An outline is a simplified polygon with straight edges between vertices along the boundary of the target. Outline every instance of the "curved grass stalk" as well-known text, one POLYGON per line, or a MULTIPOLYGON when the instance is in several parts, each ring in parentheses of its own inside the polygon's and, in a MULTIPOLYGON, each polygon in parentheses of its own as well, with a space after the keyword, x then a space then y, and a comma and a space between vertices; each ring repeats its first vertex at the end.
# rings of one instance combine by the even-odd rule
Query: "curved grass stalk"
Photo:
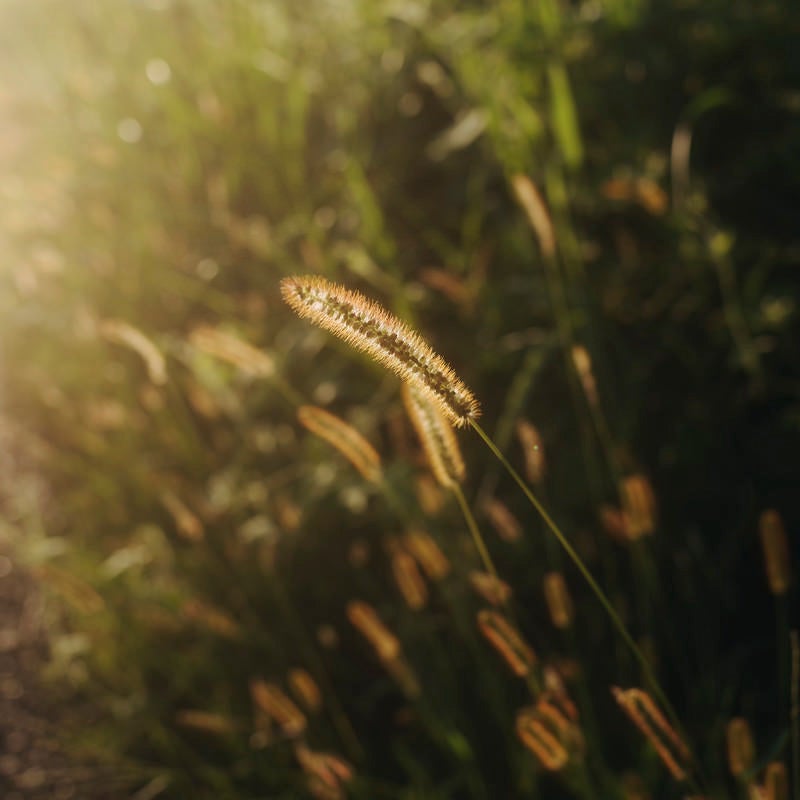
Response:
POLYGON ((469 423, 482 439, 520 488, 579 570, 609 616, 614 626, 640 665, 645 679, 670 717, 677 730, 681 730, 679 719, 646 658, 609 600, 577 552, 556 523, 520 476, 475 419, 470 419, 469 423))

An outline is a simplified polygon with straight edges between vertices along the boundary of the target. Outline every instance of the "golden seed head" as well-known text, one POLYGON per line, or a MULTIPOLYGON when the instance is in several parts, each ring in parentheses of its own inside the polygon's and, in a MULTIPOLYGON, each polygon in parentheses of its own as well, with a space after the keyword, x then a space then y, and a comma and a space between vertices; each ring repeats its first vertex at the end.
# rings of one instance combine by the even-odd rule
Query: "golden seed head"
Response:
POLYGON ((441 580, 449 574, 450 564, 448 560, 433 538, 426 531, 415 529, 408 532, 403 538, 403 544, 414 557, 420 565, 428 578, 432 580, 441 580))
POLYGON ((487 572, 477 571, 472 571, 469 575, 469 582, 474 591, 482 597, 487 602, 494 606, 502 606, 510 599, 512 591, 508 583, 498 577, 487 572))
POLYGON ((558 737, 554 734, 542 720, 535 707, 529 707, 519 711, 516 717, 516 732, 523 743, 537 758, 544 768, 550 771, 557 771, 565 767, 569 759, 569 753, 558 737))
POLYGON ((304 405, 297 409, 298 420, 305 428, 329 443, 347 458, 367 481, 378 484, 382 478, 381 460, 377 451, 357 430, 340 418, 321 408, 309 405, 304 405))
POLYGON ((350 781, 354 773, 353 767, 342 758, 334 754, 318 751, 312 751, 305 743, 300 743, 295 746, 295 755, 302 769, 308 775, 310 782, 309 786, 314 797, 344 799, 346 795, 342 785, 350 781))
POLYGON ((405 407, 424 449, 433 474, 443 487, 450 488, 462 482, 466 472, 464 463, 454 431, 447 418, 441 413, 439 405, 433 403, 412 384, 404 383, 402 393, 405 407))
POLYGON ((664 764, 676 780, 681 781, 685 779, 687 774, 685 765, 690 759, 690 754, 686 745, 655 704, 649 694, 638 688, 624 689, 612 686, 612 692, 617 702, 652 745, 664 764))
POLYGON ((766 800, 789 800, 789 782, 787 768, 782 762, 772 762, 767 766, 764 785, 765 786, 766 800))
POLYGON ((370 643, 382 661, 389 661, 399 656, 401 649, 400 641, 384 624, 373 607, 362 601, 355 600, 348 603, 347 608, 347 615, 349 620, 370 643))
POLYGON ((250 691, 253 702, 257 709, 262 712, 279 725, 284 734, 289 737, 296 737, 305 731, 307 725, 305 716, 289 697, 276 684, 258 678, 250 680, 250 691))
POLYGON ((275 374, 275 363, 271 356, 232 334, 217 328, 201 324, 190 333, 189 342, 200 351, 233 365, 247 376, 266 378, 275 374))
POLYGON ((623 503, 623 511, 629 539, 633 540, 653 533, 656 525, 656 504, 655 495, 648 479, 640 474, 634 474, 623 479, 620 485, 620 493, 623 503))
POLYGON ((176 723, 182 727, 201 731, 218 735, 222 735, 233 732, 235 728, 233 721, 228 717, 217 713, 194 709, 182 709, 177 712, 175 718, 176 723))
POLYGON ((484 503, 484 508, 490 522, 501 539, 507 542, 517 542, 522 536, 522 527, 517 519, 504 503, 495 498, 490 498, 484 503))
POLYGON ((593 373, 591 357, 587 349, 582 345, 574 345, 571 350, 572 361, 587 400, 591 406, 597 406, 599 401, 596 381, 593 373))
POLYGON ((516 425, 517 435, 521 444, 525 461, 526 476, 529 482, 534 485, 541 483, 545 475, 546 463, 541 436, 537 428, 527 420, 521 418, 516 425))
POLYGON ((764 557, 767 580, 771 593, 777 596, 785 594, 788 590, 791 582, 791 570, 788 540, 781 516, 775 509, 767 509, 761 515, 759 521, 759 529, 764 557))
POLYGON ((281 291, 284 301, 298 314, 332 333, 393 371, 404 381, 411 383, 434 403, 438 404, 443 414, 457 427, 465 426, 481 413, 478 402, 448 364, 430 348, 420 335, 377 303, 368 299, 360 293, 329 282, 318 276, 292 276, 281 280, 281 291))
POLYGON ((107 319, 100 322, 98 329, 102 337, 108 341, 127 347, 137 353, 145 364, 150 381, 155 385, 160 386, 167 382, 166 359, 154 343, 140 330, 121 320, 107 319))
POLYGON ((524 174, 516 174, 511 177, 512 188, 517 201, 525 213, 531 226, 536 234, 542 254, 547 258, 553 257, 555 250, 555 237, 552 222, 544 200, 532 180, 524 174))
POLYGON ((573 607, 572 600, 563 575, 558 572, 550 572, 545 574, 543 583, 546 602, 554 626, 560 629, 566 629, 571 625, 573 618, 573 607))
POLYGON ((322 706, 322 696, 319 687, 307 670, 300 668, 294 668, 289 671, 288 678, 288 682, 293 694, 306 709, 311 712, 318 712, 322 706))
POLYGON ((726 738, 728 762, 731 773, 734 777, 739 777, 745 773, 752 767, 755 757, 755 747, 750 727, 744 718, 738 717, 730 720, 726 729, 726 738))
POLYGON ((413 557, 405 551, 397 550, 391 556, 391 565, 395 581, 408 607, 413 610, 419 610, 427 604, 428 592, 425 582, 413 557))
POLYGON ((520 677, 526 677, 537 660, 534 652, 521 635, 504 616, 494 610, 484 609, 479 612, 477 616, 478 627, 482 634, 504 659, 514 674, 520 677))

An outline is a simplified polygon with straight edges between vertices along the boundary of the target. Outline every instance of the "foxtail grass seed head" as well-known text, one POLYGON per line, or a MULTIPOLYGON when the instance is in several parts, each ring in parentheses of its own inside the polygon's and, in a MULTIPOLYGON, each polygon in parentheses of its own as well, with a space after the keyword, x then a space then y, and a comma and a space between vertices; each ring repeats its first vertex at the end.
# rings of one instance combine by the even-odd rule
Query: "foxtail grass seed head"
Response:
POLYGON ((415 480, 415 493, 420 507, 426 516, 435 517, 443 508, 445 501, 445 494, 442 488, 434 478, 428 472, 423 472, 418 475, 415 480))
POLYGON ((538 717, 559 740, 571 756, 582 755, 585 748, 585 741, 578 722, 578 715, 576 707, 566 694, 546 692, 541 693, 537 699, 534 712, 538 717))
POLYGON ((175 721, 179 726, 216 735, 223 735, 231 733, 235 730, 235 725, 229 717, 216 713, 193 709, 183 709, 176 712, 175 721))
POLYGON ((787 537, 781 516, 775 509, 769 509, 762 512, 759 521, 759 530, 763 551, 768 585, 771 593, 776 596, 784 595, 788 590, 791 582, 790 554, 787 537))
POLYGON ((507 542, 512 543, 520 540, 522 536, 522 527, 517 519, 504 503, 495 498, 489 498, 484 505, 484 509, 490 522, 500 538, 507 542))
POLYGON ((352 780, 354 773, 353 767, 341 757, 325 752, 313 751, 303 743, 295 745, 295 755, 301 767, 320 791, 312 792, 315 797, 326 798, 345 798, 346 794, 343 785, 352 780))
POLYGON ((764 784, 766 800, 789 800, 789 784, 787 768, 782 762, 772 762, 767 766, 764 784))
POLYGON ((412 699, 418 697, 421 693, 421 687, 418 679, 413 669, 403 656, 400 655, 392 659, 383 661, 383 666, 407 698, 412 699))
POLYGON ((622 543, 632 541, 629 535, 628 520, 627 515, 621 510, 609 504, 601 504, 598 510, 598 514, 602 528, 611 539, 616 542, 622 543))
POLYGON ((623 504, 623 509, 628 539, 635 540, 644 535, 650 535, 655 531, 657 511, 657 506, 654 492, 648 479, 640 474, 634 474, 623 479, 620 486, 620 492, 623 504))
POLYGON ((504 659, 514 674, 519 677, 526 677, 536 662, 536 655, 520 634, 503 615, 493 610, 485 609, 478 612, 477 619, 479 629, 482 634, 504 659))
POLYGON ((577 374, 585 395, 590 405, 594 407, 598 405, 598 395, 597 386, 593 372, 591 357, 587 349, 581 345, 574 345, 571 350, 571 356, 575 370, 577 374))
POLYGON ((288 674, 288 683, 293 694, 300 704, 308 711, 312 713, 318 712, 322 707, 322 695, 317 684, 307 670, 300 668, 292 668, 288 674))
POLYGON ((640 689, 634 688, 625 690, 612 686, 612 692, 617 702, 652 745, 666 767, 677 781, 682 781, 687 777, 686 765, 690 758, 688 748, 647 693, 640 689))
POLYGON ((286 737, 295 738, 304 732, 307 726, 306 717, 288 696, 275 684, 257 678, 250 681, 250 689, 251 697, 256 708, 264 713, 280 727, 286 737))
POLYGON ((204 325, 196 328, 191 332, 189 339, 192 346, 199 350, 220 360, 230 364, 246 375, 257 378, 267 378, 275 375, 275 364, 273 358, 266 353, 256 348, 232 334, 210 326, 204 325))
POLYGON ((516 733, 526 747, 535 755, 544 768, 550 771, 558 771, 564 768, 569 760, 569 752, 553 732, 551 732, 540 718, 535 708, 526 708, 519 711, 516 717, 516 733))
POLYGON ((150 380, 153 384, 159 386, 164 385, 167 381, 166 361, 160 350, 142 331, 123 321, 111 319, 100 321, 99 332, 107 341, 125 346, 138 354, 144 363, 150 380))
POLYGON ((347 617, 351 623, 371 644, 382 661, 390 661, 399 656, 401 649, 400 641, 384 624, 373 607, 362 601, 355 600, 348 603, 347 608, 347 617))
POLYGON ((480 407, 473 395, 444 360, 432 350, 419 334, 375 302, 368 299, 358 292, 352 291, 317 276, 292 276, 281 280, 281 291, 284 300, 297 314, 324 328, 393 371, 403 380, 412 384, 440 408, 443 414, 457 427, 463 427, 480 415, 480 407))
POLYGON ((173 519, 177 533, 185 540, 196 542, 204 539, 204 526, 200 520, 184 503, 179 497, 169 490, 165 490, 161 495, 161 501, 173 519))
POLYGON ((449 421, 442 413, 439 405, 432 402, 426 396, 410 383, 404 383, 402 390, 403 401, 407 412, 422 444, 433 474, 441 485, 446 488, 451 488, 462 482, 466 471, 461 452, 453 429, 449 421))
POLYGON ((573 603, 567 586, 563 574, 559 572, 549 572, 545 574, 543 582, 545 598, 553 624, 556 628, 563 629, 569 628, 573 620, 573 603))
POLYGON ((450 571, 450 563, 433 538, 426 531, 415 529, 406 533, 403 539, 403 544, 418 562, 425 574, 430 580, 437 581, 446 577, 450 571))
POLYGON ((372 445, 354 428, 343 420, 319 407, 304 404, 297 411, 298 420, 304 427, 329 443, 348 459, 367 481, 378 484, 382 480, 381 458, 372 445))
POLYGON ((726 739, 728 763, 731 774, 737 779, 750 770, 755 760, 755 747, 749 723, 743 718, 737 717, 730 720, 726 728, 726 739))
POLYGON ((241 634, 241 629, 238 623, 225 612, 197 598, 187 599, 183 605, 182 610, 184 617, 195 623, 220 636, 231 639, 238 639, 241 634))
POLYGON ((428 591, 425 582, 413 557, 405 551, 399 550, 392 554, 391 565, 395 581, 408 607, 413 610, 420 610, 426 606, 428 598, 428 591))
POLYGON ((546 462, 542 440, 538 429, 526 419, 519 419, 516 425, 516 432, 522 448, 525 461, 525 473, 528 481, 535 486, 543 481, 546 470, 546 462))
POLYGON ((494 606, 499 607, 504 605, 510 599, 512 592, 511 587, 504 581, 498 577, 487 572, 479 571, 472 571, 469 575, 469 582, 473 590, 487 602, 494 606))

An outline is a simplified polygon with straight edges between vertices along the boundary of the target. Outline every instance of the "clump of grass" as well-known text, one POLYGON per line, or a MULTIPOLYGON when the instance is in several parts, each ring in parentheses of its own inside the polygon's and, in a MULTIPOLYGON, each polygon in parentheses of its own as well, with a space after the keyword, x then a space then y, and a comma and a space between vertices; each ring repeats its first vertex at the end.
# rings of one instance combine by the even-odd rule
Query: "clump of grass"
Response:
POLYGON ((789 4, 593 4, 395 4, 317 2, 194 4, 156 0, 117 7, 8 0, 0 69, 15 77, 1 95, 0 312, 3 385, 0 410, 0 534, 44 585, 43 605, 27 607, 21 628, 43 618, 52 635, 49 677, 98 709, 90 723, 70 727, 73 743, 110 760, 134 792, 153 798, 347 797, 361 799, 675 797, 699 790, 673 779, 660 747, 714 799, 756 793, 782 800, 800 763, 790 641, 794 595, 797 312, 792 142, 791 62, 777 58, 791 38, 789 4), (448 365, 411 346, 398 360, 436 385, 423 391, 425 427, 403 413, 394 378, 364 370, 284 314, 273 289, 282 275, 317 274, 381 299, 404 330, 380 328, 388 347, 418 329, 461 367, 455 395, 448 365), (630 655, 547 521, 556 522, 646 659, 630 655), (751 721, 754 749, 750 768, 734 777, 726 767, 725 727, 736 716, 751 721), (475 622, 489 607, 506 622, 490 626, 501 650, 534 649, 538 660, 518 679, 475 622), (655 735, 652 744, 612 701, 608 686, 641 686, 653 700, 633 706, 655 735), (358 597, 398 645, 385 656, 347 614, 358 597), (351 427, 324 424, 332 446, 309 436, 297 409, 311 406, 351 427), (480 528, 501 507, 517 524, 485 542, 480 528), (680 732, 647 678, 656 674, 686 723, 680 732), (515 473, 484 457, 469 427, 485 434, 515 473), (696 753, 687 764, 656 714, 696 753), (362 473, 343 460, 342 441, 361 454, 362 473), (554 574, 569 586, 573 614, 555 589, 554 574), (780 511, 784 537, 776 533, 762 509, 780 511), (463 384, 484 410, 477 426, 463 384), (774 602, 775 642, 762 622, 774 602), (755 569, 761 536, 766 571, 755 569))

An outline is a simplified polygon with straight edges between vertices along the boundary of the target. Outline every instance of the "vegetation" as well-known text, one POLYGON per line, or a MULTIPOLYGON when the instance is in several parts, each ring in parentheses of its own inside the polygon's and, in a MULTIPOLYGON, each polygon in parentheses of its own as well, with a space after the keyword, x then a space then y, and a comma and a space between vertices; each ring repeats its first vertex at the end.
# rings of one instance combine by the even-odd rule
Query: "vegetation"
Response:
POLYGON ((120 798, 269 798, 786 798, 798 790, 796 591, 792 583, 800 522, 800 282, 800 94, 799 14, 790 0, 629 0, 456 2, 452 0, 138 0, 125 3, 4 0, 1 6, 0 181, 0 535, 44 587, 51 646, 46 680, 83 711, 74 752, 114 766, 120 798), (312 274, 359 291, 416 329, 476 395, 486 435, 533 490, 533 505, 471 425, 452 431, 436 409, 372 360, 294 315, 281 299, 282 278, 312 274), (552 532, 555 526, 597 582, 625 635, 552 532))

